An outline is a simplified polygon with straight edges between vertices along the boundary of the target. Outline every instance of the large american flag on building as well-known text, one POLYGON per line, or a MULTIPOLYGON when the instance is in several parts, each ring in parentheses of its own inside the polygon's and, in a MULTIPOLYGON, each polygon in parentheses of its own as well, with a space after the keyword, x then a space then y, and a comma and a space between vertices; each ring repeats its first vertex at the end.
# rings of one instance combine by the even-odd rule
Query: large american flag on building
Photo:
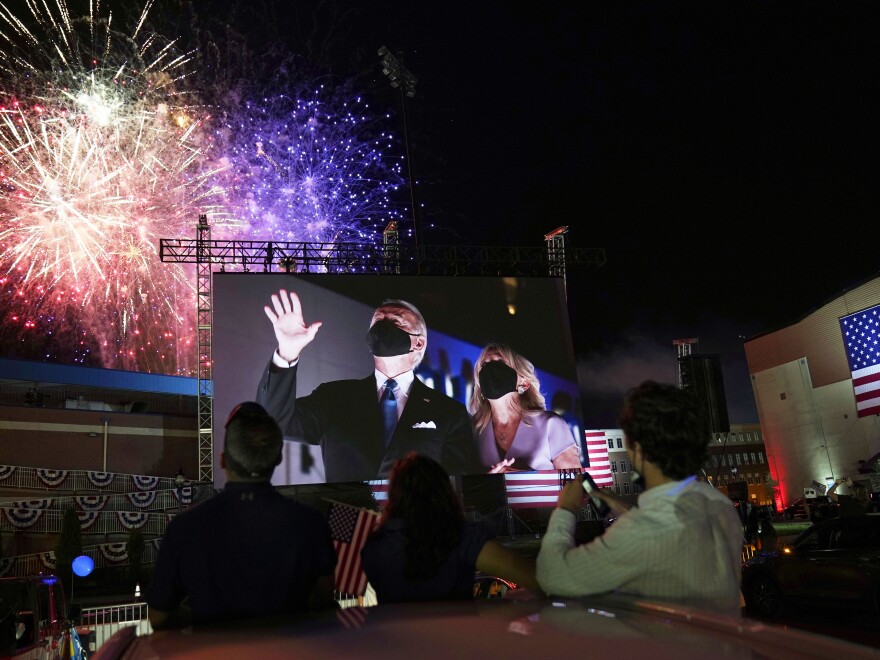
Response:
POLYGON ((357 596, 363 595, 367 585, 367 578, 363 570, 360 553, 368 536, 378 523, 379 514, 373 511, 333 501, 330 511, 329 522, 333 544, 337 555, 337 564, 335 570, 335 588, 339 593, 357 596))
POLYGON ((880 414, 880 305, 879 305, 839 318, 852 380, 858 417, 880 414))

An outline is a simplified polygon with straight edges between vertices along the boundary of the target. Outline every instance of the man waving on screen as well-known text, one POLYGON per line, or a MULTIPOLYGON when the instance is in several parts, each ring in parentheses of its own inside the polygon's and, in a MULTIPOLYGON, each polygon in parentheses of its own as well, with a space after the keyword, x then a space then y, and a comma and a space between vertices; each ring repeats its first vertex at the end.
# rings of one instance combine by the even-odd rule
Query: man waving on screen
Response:
POLYGON ((401 300, 387 300, 377 307, 372 317, 366 339, 374 360, 374 372, 362 380, 342 380, 321 384, 308 396, 296 397, 296 374, 301 352, 316 336, 322 323, 305 324, 300 301, 296 293, 279 290, 264 309, 273 326, 278 345, 260 381, 256 398, 277 420, 287 438, 321 447, 327 482, 360 481, 386 477, 395 460, 411 451, 431 457, 453 475, 481 472, 467 412, 463 405, 425 385, 414 376, 414 370, 422 360, 427 346, 427 326, 416 306, 401 300))

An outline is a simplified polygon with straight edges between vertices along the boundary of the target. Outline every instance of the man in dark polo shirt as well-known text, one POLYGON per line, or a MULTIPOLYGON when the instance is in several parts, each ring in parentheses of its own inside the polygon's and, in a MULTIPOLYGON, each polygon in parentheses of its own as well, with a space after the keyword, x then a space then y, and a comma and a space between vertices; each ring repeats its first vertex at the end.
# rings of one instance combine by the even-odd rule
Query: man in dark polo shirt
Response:
POLYGON ((282 613, 295 613, 333 605, 333 575, 336 559, 328 524, 320 512, 281 495, 271 486, 270 477, 281 460, 282 434, 275 420, 257 403, 245 402, 236 407, 228 417, 221 465, 227 474, 227 485, 219 495, 172 519, 162 540, 152 582, 147 599, 150 621, 154 629, 282 613))

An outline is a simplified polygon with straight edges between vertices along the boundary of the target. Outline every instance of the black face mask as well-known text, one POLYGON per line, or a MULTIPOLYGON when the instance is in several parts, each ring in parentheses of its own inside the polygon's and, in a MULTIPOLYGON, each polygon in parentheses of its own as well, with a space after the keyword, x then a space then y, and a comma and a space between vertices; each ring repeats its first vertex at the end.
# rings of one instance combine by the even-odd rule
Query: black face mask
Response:
POLYGON ((366 341, 372 354, 377 357, 391 357, 403 355, 412 352, 410 336, 419 336, 420 333, 408 333, 399 327, 392 321, 388 319, 380 319, 370 328, 366 336, 366 341))
POLYGON ((479 381, 482 392, 485 397, 492 400, 500 398, 509 393, 516 391, 518 375, 515 371, 504 363, 496 360, 487 363, 483 365, 479 373, 479 381))

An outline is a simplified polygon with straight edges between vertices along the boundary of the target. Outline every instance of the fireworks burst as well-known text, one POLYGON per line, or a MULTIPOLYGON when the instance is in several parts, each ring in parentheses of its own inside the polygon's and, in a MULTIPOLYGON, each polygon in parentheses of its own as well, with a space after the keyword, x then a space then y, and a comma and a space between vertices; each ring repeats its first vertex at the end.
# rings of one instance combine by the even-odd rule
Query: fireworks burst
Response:
POLYGON ((176 55, 172 44, 141 31, 152 2, 148 3, 129 37, 111 30, 112 16, 100 17, 98 4, 91 4, 88 17, 72 20, 65 0, 58 0, 56 7, 30 2, 33 30, 0 3, 0 35, 9 45, 0 56, 5 94, 0 111, 0 258, 4 273, 5 329, 28 343, 27 335, 52 336, 52 352, 59 350, 59 336, 73 337, 75 361, 113 367, 173 373, 191 373, 195 358, 191 345, 194 303, 193 278, 183 269, 158 261, 158 238, 192 234, 198 212, 215 211, 216 190, 209 183, 213 172, 199 171, 204 136, 201 120, 176 92, 188 56, 176 55))
POLYGON ((190 90, 198 86, 188 78, 193 56, 146 28, 151 0, 123 32, 98 0, 91 0, 82 14, 73 13, 65 0, 27 0, 28 16, 17 16, 0 0, 0 240, 0 339, 6 355, 172 374, 195 375, 195 277, 190 268, 158 261, 159 238, 194 237, 198 215, 208 214, 216 238, 317 242, 378 242, 381 230, 407 210, 393 201, 404 182, 393 136, 382 129, 389 117, 375 114, 346 88, 305 90, 304 82, 276 81, 273 92, 256 102, 240 103, 241 89, 218 95, 231 105, 209 113, 190 90))
POLYGON ((353 97, 343 90, 330 91, 322 87, 315 91, 289 95, 275 95, 260 102, 249 102, 225 122, 217 140, 224 142, 229 178, 226 185, 229 206, 245 223, 243 231, 273 240, 319 242, 376 242, 389 221, 400 218, 403 210, 394 200, 394 192, 403 185, 400 157, 394 155, 394 136, 380 128, 387 116, 375 117, 363 99, 353 97))

